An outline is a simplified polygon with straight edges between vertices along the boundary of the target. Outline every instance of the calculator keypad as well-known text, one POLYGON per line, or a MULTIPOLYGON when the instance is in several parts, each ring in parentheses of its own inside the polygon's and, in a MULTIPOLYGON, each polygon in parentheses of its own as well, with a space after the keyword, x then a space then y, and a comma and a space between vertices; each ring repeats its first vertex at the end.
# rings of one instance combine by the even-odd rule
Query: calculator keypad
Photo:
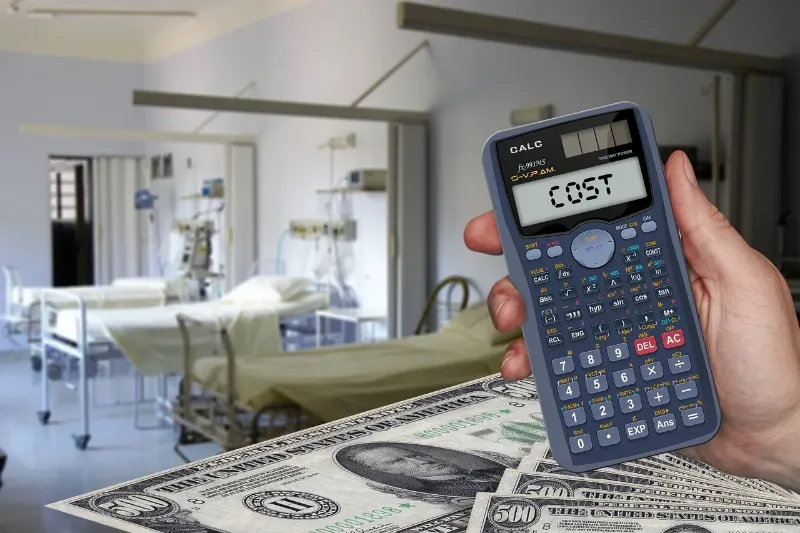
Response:
POLYGON ((632 441, 664 438, 680 427, 703 425, 707 419, 702 405, 703 391, 698 389, 698 376, 693 373, 693 354, 688 352, 681 325, 688 312, 687 302, 676 301, 671 278, 674 269, 667 264, 668 251, 654 220, 644 220, 637 224, 617 226, 617 231, 591 230, 580 233, 573 240, 539 243, 541 251, 531 263, 535 306, 541 311, 540 322, 546 333, 544 337, 545 353, 560 403, 564 429, 572 454, 581 454, 597 447, 608 450, 632 441))

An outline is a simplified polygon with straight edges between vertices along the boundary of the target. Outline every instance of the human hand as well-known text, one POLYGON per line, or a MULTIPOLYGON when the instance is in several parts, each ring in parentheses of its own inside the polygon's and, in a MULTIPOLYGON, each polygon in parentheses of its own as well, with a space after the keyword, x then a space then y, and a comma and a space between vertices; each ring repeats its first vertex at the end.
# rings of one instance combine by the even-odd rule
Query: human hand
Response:
MULTIPOLYGON (((710 442, 681 452, 732 474, 769 480, 800 493, 800 367, 800 332, 791 295, 783 277, 773 264, 747 244, 699 188, 688 158, 680 151, 669 158, 665 168, 668 188, 688 267, 691 284, 722 411, 722 423, 718 433, 710 442)), ((492 287, 487 299, 495 328, 504 332, 520 327, 525 319, 525 303, 508 278, 503 278, 492 287)), ((501 256, 502 249, 494 215, 489 212, 469 221, 463 239, 470 250, 501 256)), ((502 376, 509 380, 522 379, 530 374, 530 364, 524 340, 518 339, 510 345, 502 365, 502 376)))

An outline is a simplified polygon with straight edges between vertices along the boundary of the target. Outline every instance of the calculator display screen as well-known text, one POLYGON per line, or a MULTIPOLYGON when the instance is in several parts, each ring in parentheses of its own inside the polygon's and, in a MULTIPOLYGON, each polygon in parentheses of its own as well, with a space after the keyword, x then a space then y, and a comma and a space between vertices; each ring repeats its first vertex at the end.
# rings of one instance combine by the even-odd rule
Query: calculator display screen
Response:
POLYGON ((618 161, 537 180, 528 181, 511 188, 521 226, 526 226, 636 200, 646 198, 647 194, 644 177, 641 170, 638 159, 629 157, 618 161))
POLYGON ((566 233, 584 222, 591 220, 610 222, 627 217, 651 207, 653 200, 644 154, 644 149, 633 110, 624 110, 567 122, 500 141, 496 145, 497 155, 507 195, 521 235, 528 237, 566 233))

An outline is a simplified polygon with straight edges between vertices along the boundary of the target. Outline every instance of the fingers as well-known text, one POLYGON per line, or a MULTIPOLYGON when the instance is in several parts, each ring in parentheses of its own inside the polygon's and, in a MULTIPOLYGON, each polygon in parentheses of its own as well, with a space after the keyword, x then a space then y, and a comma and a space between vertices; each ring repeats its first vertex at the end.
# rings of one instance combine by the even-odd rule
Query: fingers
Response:
POLYGON ((492 320, 496 329, 502 332, 510 331, 517 328, 521 327, 525 320, 526 314, 524 302, 521 295, 512 284, 507 276, 494 284, 489 293, 488 300, 488 304, 492 320))
POLYGON ((494 213, 490 211, 479 216, 471 220, 467 225, 464 232, 464 241, 466 245, 470 250, 492 255, 502 255, 502 248, 500 238, 497 228, 494 213))
POLYGON ((682 235, 681 241, 687 261, 694 272, 702 278, 716 278, 733 269, 740 269, 745 258, 751 255, 750 248, 714 205, 710 203, 698 186, 694 172, 688 159, 683 152, 677 151, 671 155, 665 166, 665 171, 669 193, 677 225, 682 235))
POLYGON ((501 366, 501 373, 503 378, 508 381, 514 381, 526 378, 531 374, 531 369, 527 351, 523 339, 520 338, 513 341, 509 347, 501 366))

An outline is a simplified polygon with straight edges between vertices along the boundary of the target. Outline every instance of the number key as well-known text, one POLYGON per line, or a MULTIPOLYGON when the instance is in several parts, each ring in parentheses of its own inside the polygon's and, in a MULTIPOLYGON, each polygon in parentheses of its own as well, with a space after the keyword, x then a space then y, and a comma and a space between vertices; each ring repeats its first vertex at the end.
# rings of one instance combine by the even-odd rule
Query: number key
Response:
POLYGON ((565 423, 566 427, 571 427, 583 424, 586 422, 586 416, 585 411, 582 407, 574 409, 568 410, 563 412, 563 416, 565 423))
POLYGON ((604 401, 604 402, 593 404, 591 406, 592 415, 594 420, 598 421, 604 419, 612 417, 614 414, 614 409, 612 401, 604 401))
POLYGON ((586 378, 585 383, 587 389, 587 393, 591 394, 595 394, 603 392, 608 389, 607 379, 605 375, 600 375, 590 378, 586 378))
POLYGON ((582 368, 589 368, 600 365, 602 362, 601 354, 599 349, 595 349, 586 352, 580 353, 579 356, 582 368))
POLYGON ((626 396, 619 399, 620 408, 622 413, 625 414, 638 411, 642 409, 642 404, 640 395, 636 394, 626 396))
POLYGON ((592 449, 592 442, 589 434, 582 434, 584 435, 575 436, 570 438, 569 441, 570 450, 571 450, 573 454, 583 453, 592 449))
POLYGON ((612 345, 607 347, 607 352, 609 361, 618 361, 630 358, 629 357, 629 351, 628 346, 625 342, 620 344, 612 345))
POLYGON ((552 360, 553 371, 556 375, 560 375, 572 372, 574 369, 574 359, 570 356, 552 360))
POLYGON ((635 384, 636 380, 634 371, 631 367, 623 370, 617 371, 613 373, 613 378, 615 385, 619 388, 623 388, 635 384))
POLYGON ((579 397, 580 393, 579 386, 577 382, 571 382, 563 384, 557 386, 559 398, 563 401, 565 401, 579 397))

